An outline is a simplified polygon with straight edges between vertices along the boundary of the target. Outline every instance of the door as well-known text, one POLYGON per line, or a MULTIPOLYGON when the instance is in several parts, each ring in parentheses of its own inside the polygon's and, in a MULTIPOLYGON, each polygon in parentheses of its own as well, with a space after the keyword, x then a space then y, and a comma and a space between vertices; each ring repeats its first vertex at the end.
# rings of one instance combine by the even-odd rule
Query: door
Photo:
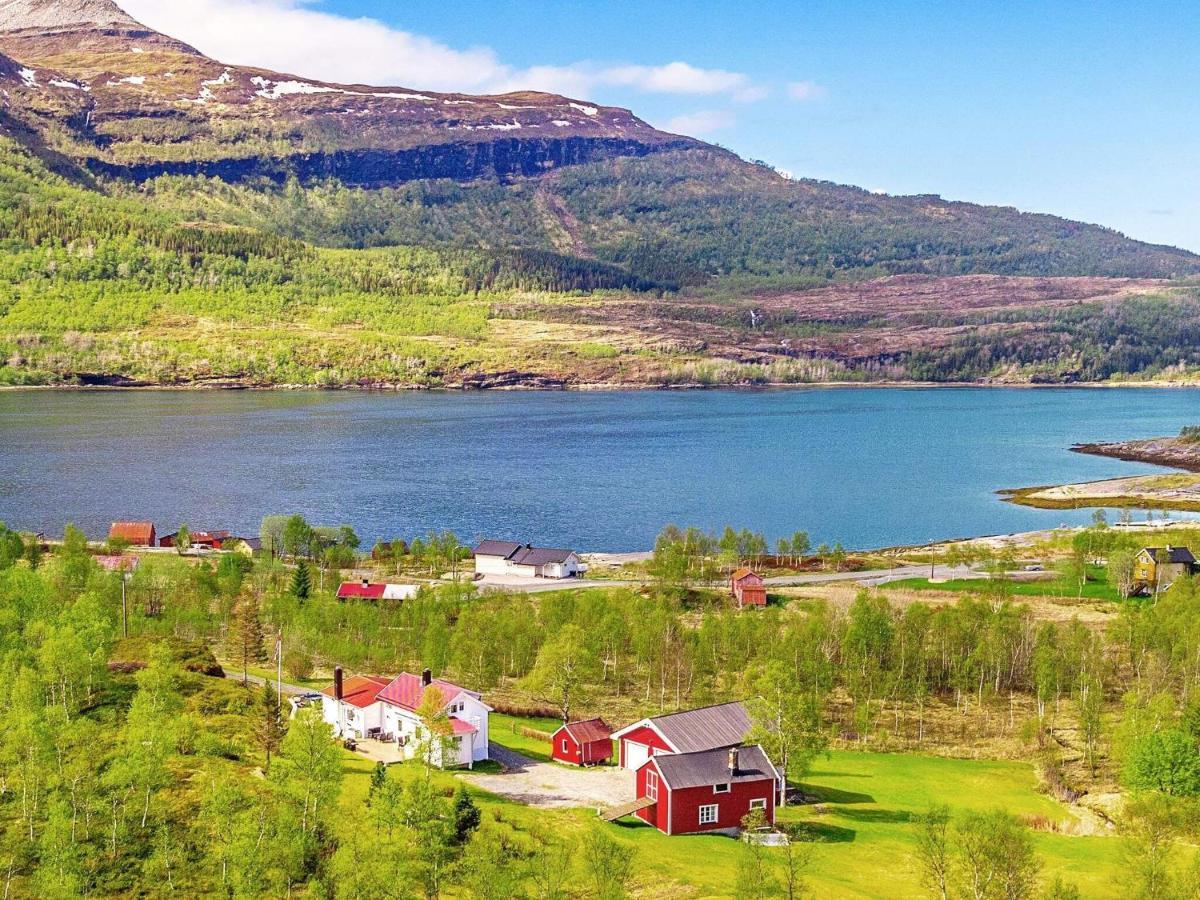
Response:
POLYGON ((624 758, 624 767, 628 770, 635 771, 643 765, 648 759, 650 755, 650 750, 647 746, 626 740, 622 742, 624 747, 623 760, 624 758))

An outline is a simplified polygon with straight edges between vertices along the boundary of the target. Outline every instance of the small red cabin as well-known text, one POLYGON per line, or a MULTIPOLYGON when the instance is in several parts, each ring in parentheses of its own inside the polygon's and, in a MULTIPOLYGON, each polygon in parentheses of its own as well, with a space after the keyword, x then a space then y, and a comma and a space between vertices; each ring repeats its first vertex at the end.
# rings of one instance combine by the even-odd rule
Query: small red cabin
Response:
POLYGON ((562 762, 582 766, 599 764, 608 761, 613 756, 612 730, 600 717, 588 720, 564 724, 552 735, 552 759, 562 762))
POLYGON ((156 539, 155 525, 150 522, 113 522, 110 528, 109 540, 121 540, 133 546, 146 547, 155 547, 156 539))
POLYGON ((637 773, 637 798, 654 802, 636 812, 638 817, 669 835, 715 832, 735 833, 741 826, 743 818, 755 809, 762 809, 766 824, 773 825, 780 778, 777 771, 759 745, 720 748, 692 753, 655 755, 644 763, 637 773))
POLYGON ((732 573, 730 584, 731 592, 739 610, 749 606, 765 607, 767 603, 766 589, 763 578, 752 570, 745 568, 741 568, 732 573))

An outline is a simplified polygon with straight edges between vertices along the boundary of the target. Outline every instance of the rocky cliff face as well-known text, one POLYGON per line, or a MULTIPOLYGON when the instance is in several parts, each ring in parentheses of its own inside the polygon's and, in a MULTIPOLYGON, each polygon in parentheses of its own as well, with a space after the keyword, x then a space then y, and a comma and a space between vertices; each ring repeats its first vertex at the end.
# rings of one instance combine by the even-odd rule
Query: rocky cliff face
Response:
POLYGON ((350 184, 376 186, 417 178, 475 178, 538 174, 552 168, 616 156, 637 156, 699 143, 658 131, 625 110, 537 92, 478 96, 322 82, 260 69, 227 66, 174 39, 144 27, 107 0, 0 0, 0 50, 16 63, 0 67, 0 111, 45 135, 46 145, 98 173, 143 179, 166 173, 197 173, 228 179, 264 176, 337 177, 350 184))

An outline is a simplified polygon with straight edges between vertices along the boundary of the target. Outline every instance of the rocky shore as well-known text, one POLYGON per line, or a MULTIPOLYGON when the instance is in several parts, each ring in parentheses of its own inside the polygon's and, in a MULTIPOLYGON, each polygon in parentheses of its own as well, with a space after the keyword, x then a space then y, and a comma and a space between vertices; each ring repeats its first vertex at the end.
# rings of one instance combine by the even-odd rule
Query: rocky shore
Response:
POLYGON ((1075 452, 1151 464, 1200 473, 1200 441, 1178 437, 1119 442, 1078 444, 1071 448, 1075 452))

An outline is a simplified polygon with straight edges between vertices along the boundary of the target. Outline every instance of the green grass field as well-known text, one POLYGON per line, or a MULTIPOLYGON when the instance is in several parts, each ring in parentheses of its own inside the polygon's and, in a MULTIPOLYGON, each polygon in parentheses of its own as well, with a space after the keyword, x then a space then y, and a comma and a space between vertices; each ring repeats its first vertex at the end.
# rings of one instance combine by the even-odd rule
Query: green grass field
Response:
POLYGON ((551 746, 549 742, 521 734, 518 729, 522 727, 553 733, 561 724, 558 720, 547 718, 517 717, 493 712, 489 717, 489 737, 491 741, 520 754, 544 762, 550 761, 551 746))
MULTIPOLYGON (((1121 598, 1115 587, 1107 583, 1103 569, 1089 566, 1089 580, 1084 586, 1081 594, 1077 580, 1057 576, 1037 581, 1006 580, 1005 590, 1015 596, 1077 598, 1103 601, 1122 602, 1121 598)), ((961 593, 982 593, 994 590, 995 585, 990 585, 983 579, 956 579, 934 583, 925 578, 912 578, 882 584, 882 589, 902 589, 924 591, 939 591, 961 593)))
MULTIPOLYGON (((913 853, 917 831, 913 818, 939 802, 960 810, 1001 807, 1014 814, 1064 823, 1072 818, 1066 808, 1036 791, 1033 768, 1025 763, 947 759, 915 755, 838 751, 819 761, 804 785, 822 799, 820 810, 810 805, 790 807, 780 812, 780 823, 808 825, 814 855, 808 877, 811 895, 823 898, 925 898, 913 853)), ((668 837, 628 818, 615 825, 602 826, 636 854, 637 896, 730 897, 733 891, 742 843, 723 836, 668 837)), ((1119 897, 1121 839, 1113 837, 1080 837, 1038 832, 1034 838, 1048 879, 1060 875, 1077 884, 1085 897, 1119 897)), ((598 824, 591 810, 538 810, 480 791, 474 792, 482 809, 498 813, 514 824, 552 826, 561 833, 577 835, 598 824)), ((342 804, 351 814, 366 798, 372 763, 348 754, 342 804)), ((414 765, 393 766, 390 777, 412 777, 419 771, 414 765)), ((438 772, 433 778, 449 787, 460 775, 438 772)))

